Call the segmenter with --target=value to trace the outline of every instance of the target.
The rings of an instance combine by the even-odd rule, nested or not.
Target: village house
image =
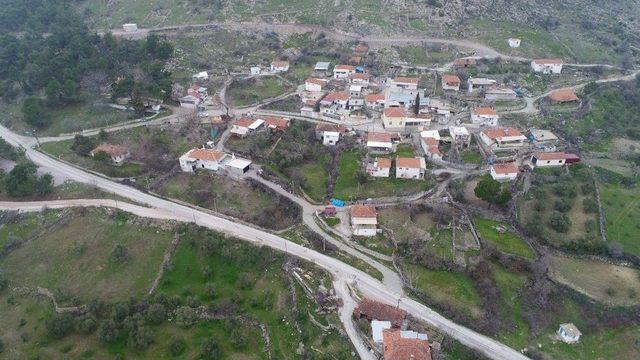
[[[517,95],[515,91],[511,89],[507,88],[490,88],[485,91],[485,99],[493,101],[500,100],[513,100],[517,99]]]
[[[572,164],[580,161],[580,157],[578,155],[561,152],[537,152],[532,154],[530,161],[532,167],[555,167],[562,166],[566,164]]]
[[[456,68],[466,68],[475,67],[476,65],[476,59],[474,58],[459,58],[454,60],[453,65]]]
[[[235,176],[241,176],[249,170],[251,164],[250,160],[237,157],[234,155],[229,155],[221,151],[210,149],[203,149],[193,149],[182,155],[179,159],[180,166],[183,172],[194,172],[195,170],[202,169],[216,171],[224,170],[229,174]]]
[[[519,47],[521,43],[521,39],[517,38],[509,38],[508,41],[509,46],[512,48],[517,48]]]
[[[512,181],[516,179],[519,171],[517,167],[514,163],[506,163],[502,164],[497,164],[491,165],[490,170],[490,174],[493,179],[497,181]]]
[[[254,66],[250,67],[250,74],[253,75],[260,75],[262,72],[262,68],[259,66]]]
[[[266,117],[268,118],[264,119],[266,127],[271,130],[283,132],[287,130],[289,128],[290,124],[290,120],[285,118],[279,117]]]
[[[426,170],[426,163],[423,157],[408,158],[404,157],[396,157],[396,178],[411,179],[422,179],[423,176]]]
[[[366,146],[370,152],[379,153],[388,153],[394,151],[394,145],[392,141],[392,136],[390,133],[370,132],[367,135],[367,142]]]
[[[356,73],[356,67],[351,65],[336,65],[333,70],[333,78],[336,79],[345,79],[352,75]]]
[[[364,97],[365,101],[365,105],[370,108],[379,108],[384,106],[385,102],[385,98],[384,94],[380,93],[376,93],[372,94],[369,94]]]
[[[480,134],[480,138],[483,144],[488,148],[492,150],[520,148],[520,147],[524,146],[527,139],[521,132],[514,128],[510,127],[494,127],[483,130]]]
[[[264,124],[264,120],[260,119],[255,119],[244,117],[233,122],[230,132],[233,135],[240,137],[244,137],[248,134],[260,128]]]
[[[558,137],[550,131],[543,129],[530,129],[530,138],[537,149],[542,149],[545,151],[556,151],[556,146],[559,141]]]
[[[394,306],[390,305],[367,298],[363,298],[354,310],[354,317],[358,319],[360,318],[364,318],[370,321],[376,320],[383,321],[389,321],[393,328],[402,328],[407,312]]]
[[[391,108],[384,108],[382,118],[385,129],[389,129],[404,130],[405,124],[406,112],[404,108],[396,107]]]
[[[498,81],[486,78],[477,78],[469,77],[467,81],[467,89],[468,93],[471,93],[488,89],[489,88],[495,86],[496,82]]]
[[[352,205],[350,212],[351,223],[353,235],[358,236],[371,237],[377,235],[377,212],[374,206],[366,205]]]
[[[192,76],[192,81],[195,82],[201,83],[205,82],[209,80],[209,76],[207,72],[205,71],[197,73],[193,75]]]
[[[447,102],[443,101],[439,99],[429,99],[426,102],[428,110],[449,119],[449,117],[456,112],[451,105]]]
[[[405,118],[405,133],[408,132],[421,131],[429,127],[433,117],[429,114],[421,113],[415,114],[412,112],[408,112]]]
[[[396,77],[388,81],[388,85],[390,89],[416,90],[417,90],[419,82],[419,77]]]
[[[131,156],[129,148],[123,145],[117,145],[102,143],[90,152],[90,154],[93,158],[97,154],[101,152],[105,153],[109,156],[111,160],[114,165],[121,165]]]
[[[464,147],[468,147],[470,145],[471,137],[470,133],[466,127],[452,126],[448,128],[452,139],[452,143],[458,146]]]
[[[498,126],[498,121],[500,117],[494,109],[486,107],[475,107],[471,112],[471,123],[483,126]]]
[[[353,84],[349,86],[349,95],[352,96],[361,96],[362,94],[363,87],[364,86],[360,85]]]
[[[178,99],[178,100],[180,104],[180,107],[187,108],[191,108],[196,109],[201,102],[200,98],[189,95],[184,96]]]
[[[351,75],[350,75],[349,79],[350,83],[357,85],[360,85],[364,87],[368,87],[370,84],[370,75],[365,73],[356,73]]]
[[[421,93],[417,90],[397,90],[388,89],[386,98],[384,103],[389,107],[398,107],[413,108],[419,93]]]
[[[532,70],[537,73],[548,74],[560,74],[562,70],[563,65],[563,61],[560,59],[536,59],[531,61],[531,66]]]
[[[314,78],[307,78],[305,81],[305,91],[314,92],[321,92],[326,84],[328,83],[328,81],[324,79]]]
[[[443,74],[442,77],[442,89],[446,91],[448,90],[455,91],[459,91],[461,83],[460,79],[457,75],[453,74]]]
[[[413,331],[391,330],[383,330],[383,350],[384,360],[432,360],[431,349],[426,334],[419,334]]]
[[[340,139],[341,135],[347,131],[347,128],[341,125],[327,124],[317,124],[315,128],[315,134],[317,140],[322,141],[323,145],[328,146],[332,146],[337,144]]]
[[[438,130],[429,130],[420,132],[421,140],[421,146],[424,152],[428,159],[433,160],[442,160],[442,154],[439,149],[439,145],[441,138]]]
[[[336,109],[346,109],[348,105],[350,97],[348,93],[340,91],[332,92],[328,93],[325,97],[320,100],[320,105],[324,107],[330,107],[334,105]]]
[[[330,66],[330,62],[317,62],[314,67],[314,75],[326,77],[330,74],[329,70]]]
[[[187,91],[187,95],[188,95],[199,98],[201,100],[205,100],[208,96],[208,89],[197,84],[192,84],[192,85]]]
[[[580,101],[578,97],[575,93],[573,89],[567,88],[563,89],[556,90],[551,92],[549,96],[548,96],[551,101],[555,103],[564,103],[575,102]]]
[[[578,329],[573,323],[564,323],[560,325],[557,334],[564,343],[573,344],[578,343],[582,334]]]
[[[387,158],[382,158],[378,157],[371,161],[366,165],[366,170],[369,175],[373,177],[383,177],[388,178],[390,175],[390,171],[392,164],[392,160]]]
[[[138,29],[138,27],[136,23],[126,23],[122,25],[123,30],[126,32],[136,32]]]
[[[270,70],[272,73],[276,73],[287,72],[289,69],[290,65],[288,61],[273,61],[270,65]]]

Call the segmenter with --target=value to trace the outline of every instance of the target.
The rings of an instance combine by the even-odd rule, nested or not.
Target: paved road
[[[35,163],[53,173],[62,174],[76,181],[94,185],[106,191],[151,207],[147,208],[114,200],[113,205],[127,211],[133,211],[140,216],[162,218],[195,223],[246,241],[280,250],[309,261],[330,272],[336,280],[351,281],[363,295],[391,304],[397,304],[415,317],[428,323],[450,335],[462,343],[481,352],[492,359],[527,359],[522,354],[504,345],[497,341],[452,322],[424,305],[404,298],[401,292],[395,291],[367,274],[340,261],[292,242],[273,234],[240,224],[150,195],[129,187],[86,172],[60,162],[32,149],[36,140],[15,134],[0,125],[0,136],[13,145],[25,148],[25,155]],[[67,200],[60,202],[44,202],[41,206],[77,206],[88,202],[84,200]],[[34,203],[11,203],[2,202],[0,208],[34,208]]]

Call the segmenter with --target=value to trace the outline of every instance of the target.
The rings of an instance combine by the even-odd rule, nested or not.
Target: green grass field
[[[490,243],[500,251],[505,253],[523,257],[527,259],[535,259],[535,254],[529,245],[515,234],[509,231],[500,232],[495,228],[498,226],[505,226],[508,230],[508,225],[495,220],[480,218],[476,218],[475,223],[480,236],[486,241]]]
[[[300,173],[305,180],[303,188],[304,192],[315,201],[322,202],[326,196],[329,179],[329,175],[326,169],[327,166],[330,161],[329,155],[324,154],[313,163],[305,164],[299,167]]]
[[[636,255],[640,255],[640,242],[637,241],[637,236],[640,226],[637,220],[640,215],[640,191],[637,187],[633,188],[626,188],[621,185],[604,183],[600,185],[601,202],[605,213],[607,236],[607,241],[618,243],[622,245],[625,252]]]
[[[88,210],[85,215],[75,216],[61,228],[49,231],[6,255],[0,261],[1,270],[12,282],[33,287],[42,286],[54,291],[59,289],[64,294],[68,294],[66,302],[77,299],[84,303],[95,298],[105,300],[126,299],[130,296],[141,296],[148,290],[162,260],[163,254],[173,235],[170,231],[163,231],[153,227],[128,224],[102,210]],[[119,262],[110,260],[111,253],[117,244],[124,246],[128,255],[128,260]],[[54,210],[52,215],[41,215],[54,218],[58,212]]]
[[[273,98],[283,94],[291,90],[290,86],[282,80],[276,77],[270,76],[268,77],[260,77],[255,79],[245,80],[241,80],[233,82],[227,91],[227,95],[231,103],[237,106],[245,106],[257,103],[267,99]]]
[[[437,302],[450,305],[456,310],[464,313],[475,318],[481,317],[482,313],[480,298],[475,288],[471,279],[460,273],[442,270],[431,270],[419,265],[409,264],[405,264],[407,276],[411,279],[413,286]]]
[[[432,184],[427,180],[411,180],[390,178],[371,178],[367,183],[359,184],[355,175],[357,171],[363,167],[361,155],[356,151],[347,151],[342,153],[339,163],[338,176],[334,190],[334,197],[343,200],[352,200],[391,196],[399,196],[413,194],[430,188]],[[402,151],[408,155],[408,149],[399,149],[398,152]]]

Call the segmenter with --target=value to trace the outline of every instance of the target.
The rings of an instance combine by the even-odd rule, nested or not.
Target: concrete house
[[[382,118],[385,129],[391,129],[404,130],[405,126],[406,112],[404,108],[398,107],[391,108],[384,108]]]
[[[371,94],[365,95],[364,99],[365,101],[365,105],[370,108],[376,108],[383,107],[385,103],[385,98],[384,94],[380,93],[373,93],[375,94]]]
[[[125,23],[127,24],[123,24],[122,27],[125,32],[136,32],[138,29],[138,27],[136,23]]]
[[[510,127],[494,127],[483,130],[480,134],[480,138],[483,144],[488,148],[492,150],[505,149],[511,149],[523,147],[527,139],[521,132],[514,128]]]
[[[557,167],[562,166],[566,164],[571,164],[580,161],[579,156],[574,154],[569,154],[562,152],[537,152],[532,155],[530,160],[533,167]]]
[[[483,126],[498,126],[498,121],[500,117],[494,109],[486,107],[475,107],[471,112],[470,120],[472,124],[475,124]]]
[[[509,46],[512,48],[518,48],[521,44],[521,39],[517,38],[509,38],[508,41]]]
[[[466,127],[451,126],[449,129],[453,144],[464,147],[468,147],[470,145],[471,137],[470,133]]]
[[[468,93],[471,93],[479,91],[485,90],[496,85],[497,81],[495,80],[490,79],[486,78],[477,78],[469,77],[467,81],[467,87]]]
[[[434,137],[421,137],[421,145],[424,152],[427,158],[431,160],[442,160],[442,154],[439,149],[439,140]]]
[[[475,67],[477,62],[475,58],[459,58],[454,60],[453,65],[456,68],[468,68]]]
[[[405,119],[405,132],[410,131],[420,131],[428,128],[431,123],[433,118],[430,114],[421,113],[415,114],[413,112],[409,112]]]
[[[262,72],[262,68],[259,66],[254,66],[250,67],[250,74],[253,75],[260,75]]]
[[[516,179],[519,171],[517,167],[512,163],[506,163],[504,164],[495,164],[490,167],[490,174],[493,179],[497,181],[512,181]]]
[[[330,63],[331,62],[317,62],[314,67],[314,73],[317,75],[321,76],[325,76],[325,77],[329,75]]]
[[[347,128],[341,125],[327,124],[317,124],[315,130],[316,140],[322,141],[323,145],[328,146],[332,146],[337,144],[341,137],[347,130]]]
[[[364,87],[368,87],[370,84],[370,75],[365,73],[356,73],[351,75],[350,75],[349,79],[350,83],[357,85],[360,85]]]
[[[121,145],[116,145],[104,143],[99,145],[89,153],[92,157],[101,152],[108,154],[113,164],[118,165],[122,165],[126,160],[130,158],[130,151],[128,147]]]
[[[537,73],[548,74],[561,74],[563,65],[563,61],[560,59],[536,59],[531,62],[531,67],[533,71]]]
[[[446,91],[450,90],[451,91],[459,91],[461,83],[460,79],[457,75],[453,74],[443,74],[442,77],[442,89]]]
[[[264,119],[266,127],[271,130],[284,132],[285,131],[289,128],[290,124],[290,120],[285,118],[279,117],[266,117],[268,118]]]
[[[493,101],[500,100],[514,100],[518,97],[514,90],[507,88],[490,88],[485,91],[485,99]]]
[[[336,65],[333,70],[333,78],[336,79],[345,79],[352,75],[356,73],[356,67],[351,65]]]
[[[394,89],[417,90],[419,82],[419,77],[396,77],[388,81],[389,88]]]
[[[315,78],[307,78],[305,81],[305,91],[314,92],[321,92],[326,84],[328,83],[327,80],[323,79]]]
[[[278,73],[285,72],[289,70],[290,65],[288,61],[273,61],[270,65],[270,69],[272,73]]]
[[[367,143],[366,145],[369,151],[373,152],[382,153],[386,153],[394,151],[394,145],[392,141],[392,134],[388,133],[372,132],[367,133]]]
[[[413,179],[422,179],[423,176],[426,170],[426,163],[423,157],[408,158],[404,157],[396,157],[396,178]]]
[[[254,119],[245,117],[237,120],[233,123],[230,132],[233,135],[240,137],[244,137],[251,132],[255,131],[261,127],[264,123],[264,120],[260,119]]]
[[[378,344],[383,342],[383,331],[386,330],[391,329],[391,323],[392,322],[388,321],[373,320],[371,322],[372,338],[374,342],[378,343]]]
[[[250,160],[237,157],[234,155],[229,155],[221,151],[210,149],[193,149],[181,156],[179,160],[180,166],[183,172],[194,172],[195,170],[202,169],[214,171],[224,170],[230,175],[241,177],[249,170],[251,164]]]
[[[348,93],[341,91],[333,92],[328,93],[325,97],[320,100],[320,105],[325,107],[329,107],[333,105],[338,109],[346,109],[348,105],[350,97]]]
[[[375,207],[367,205],[353,205],[350,210],[350,216],[353,235],[369,237],[376,236],[377,232],[377,212]]]
[[[573,344],[578,343],[582,334],[578,329],[573,323],[565,323],[560,325],[557,334],[564,343]]]
[[[385,158],[375,158],[373,161],[368,163],[366,167],[366,170],[369,175],[373,177],[381,177],[388,178],[390,175],[390,171],[392,164],[391,159]]]
[[[193,75],[192,76],[192,81],[195,82],[205,82],[209,80],[209,76],[207,72],[205,71],[197,73]]]

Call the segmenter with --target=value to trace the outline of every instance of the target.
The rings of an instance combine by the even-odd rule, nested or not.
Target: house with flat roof
[[[450,135],[452,139],[452,143],[462,147],[466,147],[470,146],[471,136],[467,128],[462,126],[450,126],[449,129]]]
[[[249,170],[251,164],[250,160],[237,157],[234,155],[229,155],[219,150],[198,148],[190,150],[179,158],[180,167],[183,172],[193,172],[200,169],[215,171],[225,170],[232,175],[241,176]]]
[[[578,343],[582,334],[578,329],[573,323],[564,323],[560,325],[557,334],[564,343],[573,344]]]
[[[233,135],[240,137],[244,137],[250,133],[260,128],[264,124],[264,120],[260,119],[255,119],[247,117],[243,117],[233,122],[230,132]]]
[[[417,90],[420,78],[416,77],[406,77],[400,76],[389,80],[388,82],[388,86],[393,89],[413,90]]]
[[[537,73],[548,74],[560,74],[562,70],[563,64],[563,59],[534,59],[531,63],[531,67],[533,71]]]
[[[494,86],[497,82],[496,80],[485,78],[477,78],[469,77],[467,81],[468,90],[467,88],[468,93],[473,93],[473,92],[485,90],[489,88]]]

